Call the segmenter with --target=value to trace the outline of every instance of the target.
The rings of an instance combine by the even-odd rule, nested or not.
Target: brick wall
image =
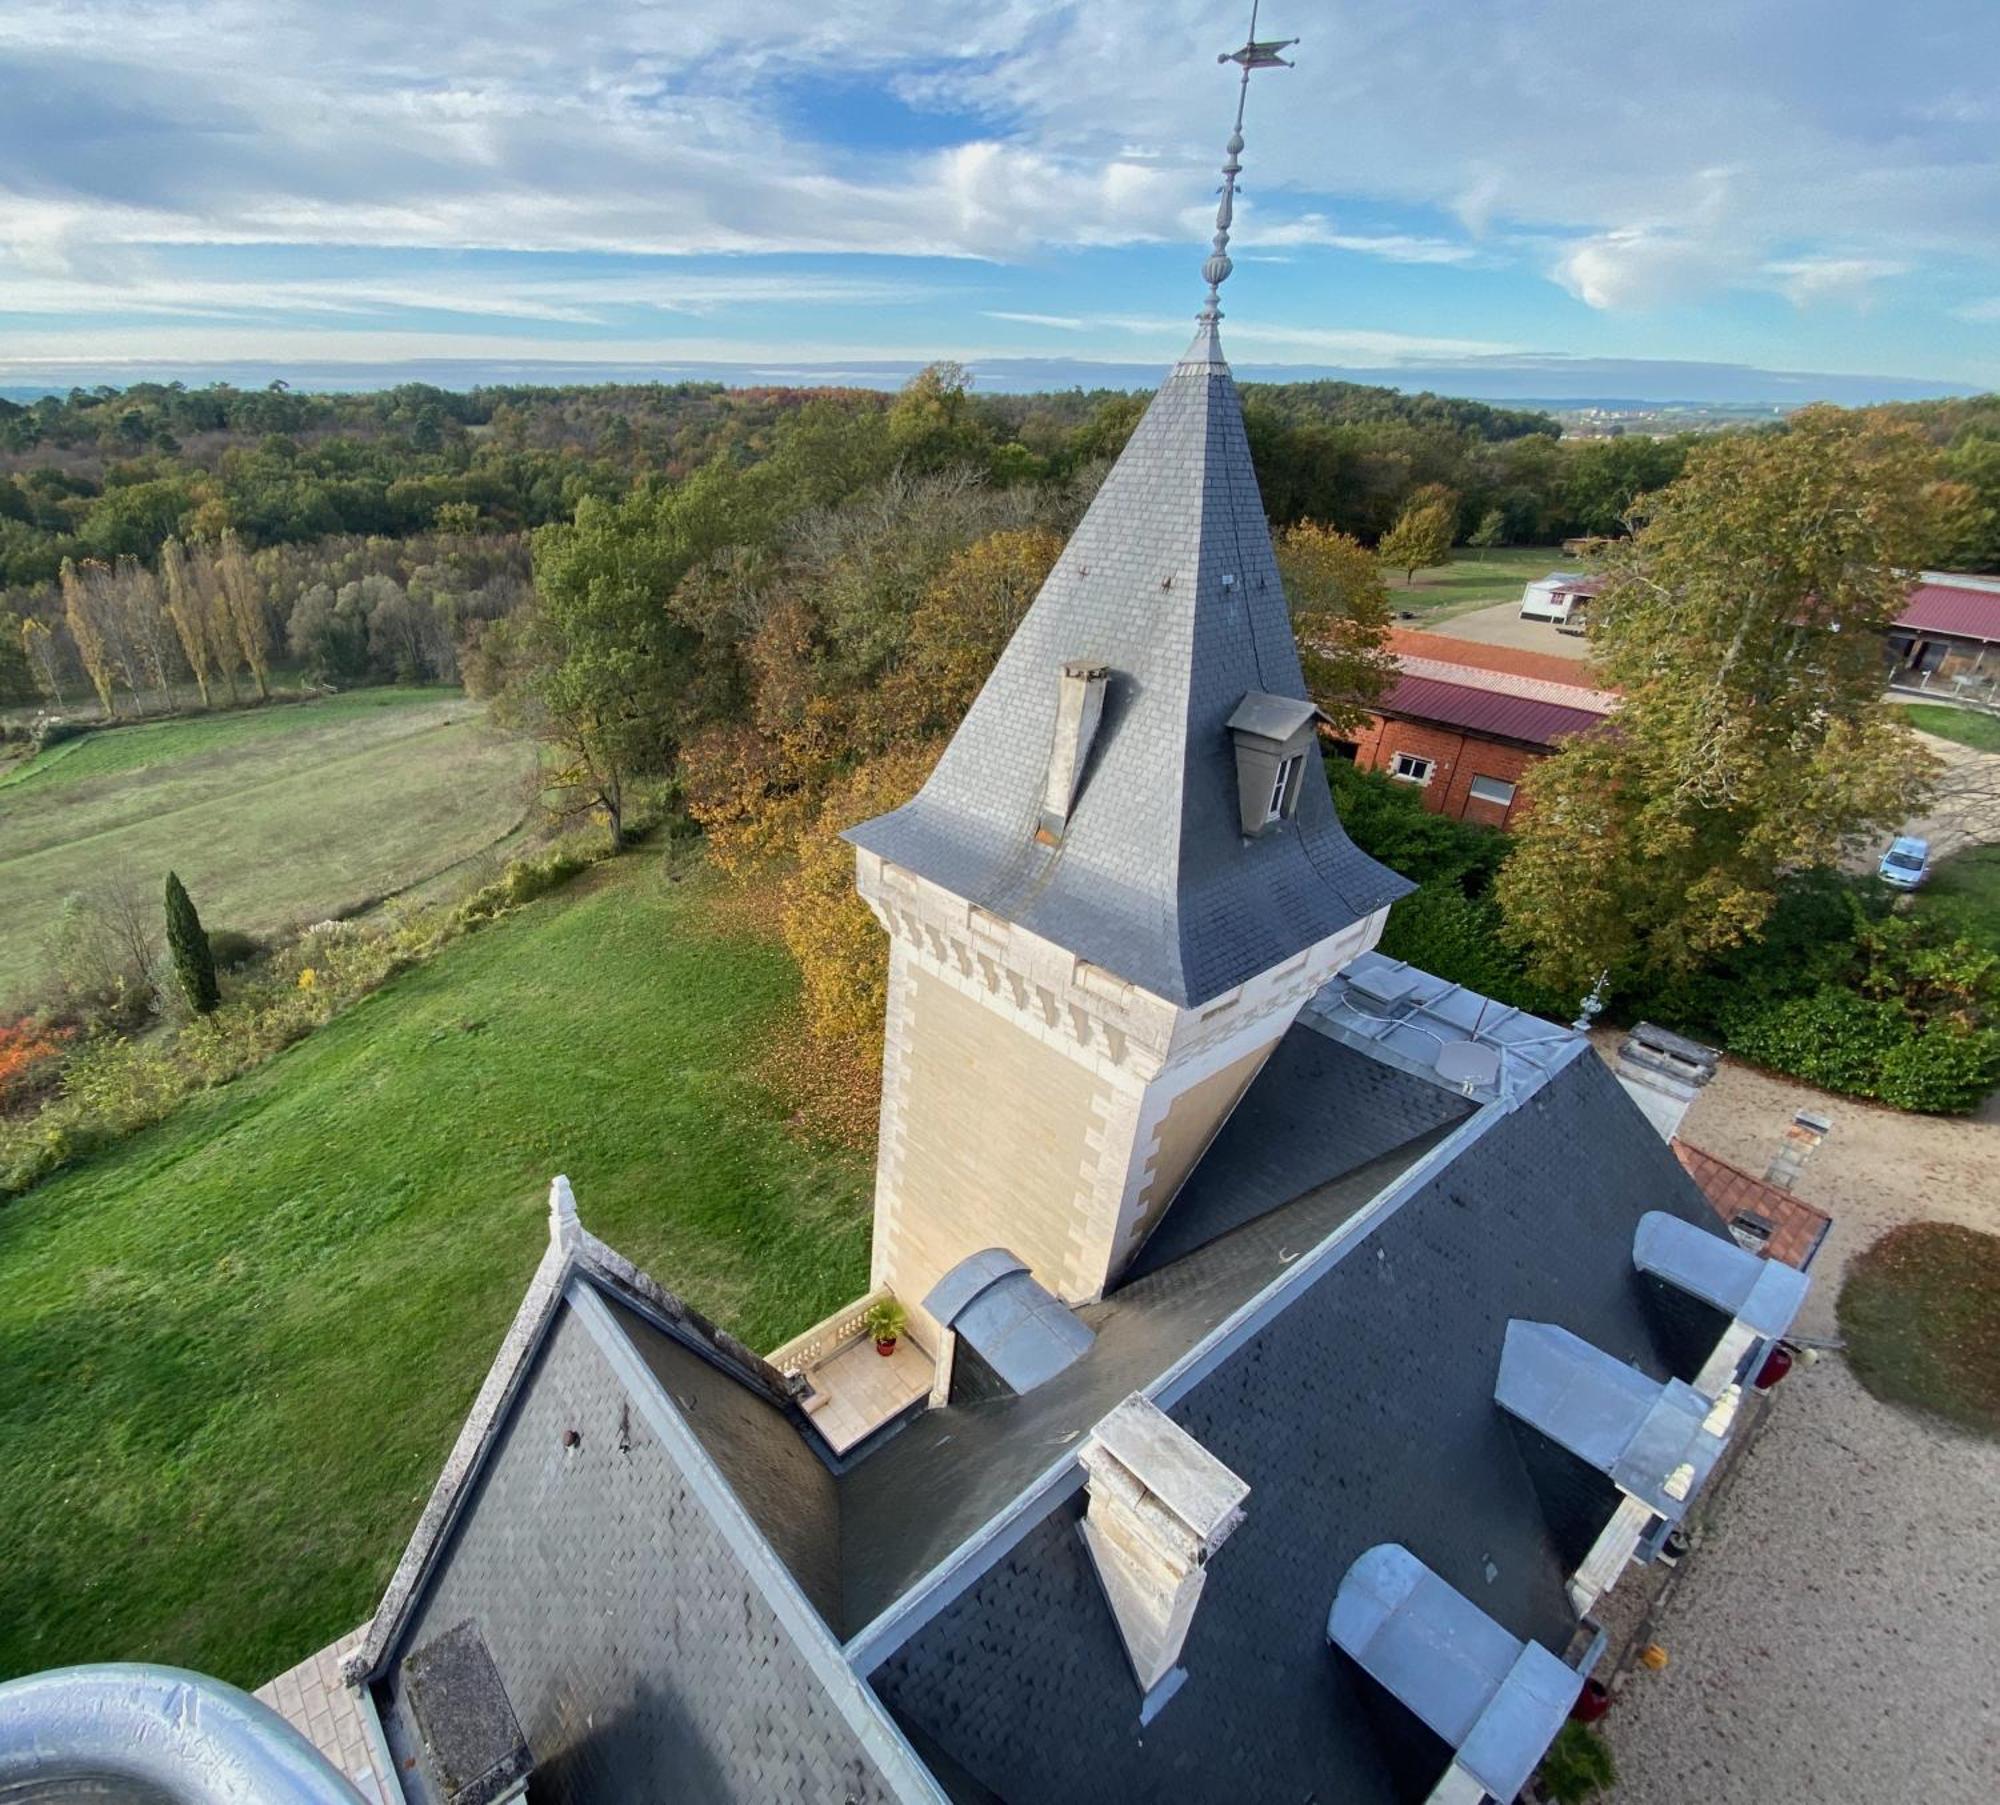
[[[1362,769],[1390,771],[1398,753],[1429,759],[1433,766],[1429,781],[1420,788],[1425,807],[1450,817],[1499,828],[1509,825],[1523,806],[1519,795],[1508,808],[1470,796],[1473,778],[1486,777],[1517,784],[1524,773],[1546,753],[1437,725],[1377,716],[1356,736],[1356,763]]]

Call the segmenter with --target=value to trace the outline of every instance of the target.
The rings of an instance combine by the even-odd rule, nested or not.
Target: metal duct
[[[274,1711],[232,1686],[190,1671],[150,1664],[118,1663],[59,1668],[0,1685],[0,1805],[83,1800],[117,1801],[135,1805],[361,1805],[360,1796],[303,1735]]]

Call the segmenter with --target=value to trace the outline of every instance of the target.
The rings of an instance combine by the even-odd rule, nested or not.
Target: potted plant
[[[1565,1722],[1539,1766],[1538,1795],[1556,1805],[1584,1805],[1616,1784],[1617,1774],[1609,1750],[1596,1732],[1579,1721]]]
[[[878,1354],[886,1358],[893,1355],[907,1319],[906,1309],[893,1298],[885,1298],[871,1305],[863,1316],[864,1331],[873,1338]]]

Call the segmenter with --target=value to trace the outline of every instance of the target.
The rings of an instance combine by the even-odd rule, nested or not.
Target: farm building
[[[1504,828],[1514,818],[1521,776],[1569,735],[1591,730],[1613,709],[1615,697],[1588,684],[1588,667],[1574,660],[1397,628],[1389,640],[1401,672],[1366,728],[1334,748],[1365,769],[1380,770],[1419,789],[1426,807],[1454,818]]]
[[[1926,571],[1912,589],[1906,606],[1887,639],[1891,687],[1962,696],[1981,701],[2000,701],[2000,577]]]

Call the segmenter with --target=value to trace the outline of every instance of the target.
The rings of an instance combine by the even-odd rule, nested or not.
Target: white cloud
[[[1765,266],[1765,273],[1776,280],[1780,291],[1800,307],[1821,301],[1837,301],[1865,307],[1878,284],[1909,272],[1909,264],[1895,259],[1825,255],[1776,261]]]
[[[1954,310],[1955,317],[1975,323],[2000,322],[2000,294],[1968,303]]]
[[[1266,223],[1251,217],[1237,235],[1236,243],[1254,248],[1309,246],[1333,248],[1405,263],[1428,264],[1459,264],[1473,261],[1478,253],[1472,245],[1415,234],[1342,232],[1324,215],[1313,211],[1290,220]]]
[[[1084,330],[1090,322],[1079,317],[1004,310],[984,310],[984,317],[1002,321],[1070,331]]]

